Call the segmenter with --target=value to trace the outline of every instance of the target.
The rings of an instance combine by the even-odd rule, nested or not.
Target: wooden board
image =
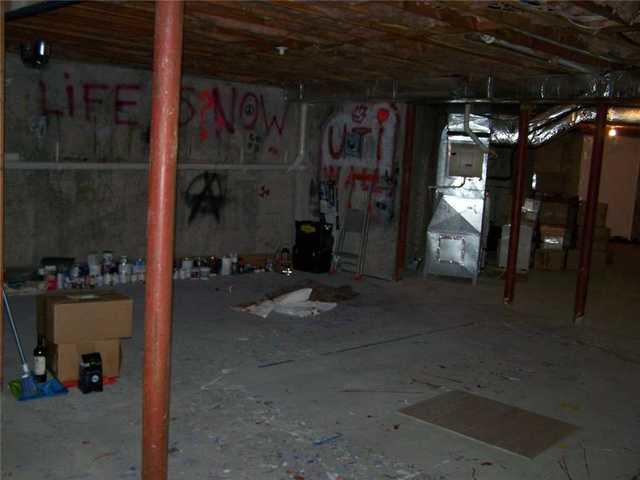
[[[637,68],[640,64],[640,45],[637,40],[640,3],[603,0],[584,2],[554,2],[553,8],[531,2],[405,1],[390,0],[376,1],[210,1],[185,1],[183,71],[202,76],[288,88],[297,92],[303,84],[305,98],[325,96],[333,100],[335,95],[369,97],[446,98],[459,89],[472,95],[484,94],[488,75],[495,79],[498,91],[526,91],[532,76],[562,75],[585,71],[604,72]],[[37,2],[52,4],[36,15],[17,8],[7,14],[6,41],[8,51],[19,53],[22,45],[41,37],[51,43],[53,58],[150,68],[152,63],[155,1],[93,1],[89,2]],[[288,48],[283,55],[277,47]]]
[[[401,409],[400,413],[446,429],[467,437],[529,458],[533,458],[565,437],[577,430],[576,426],[545,416],[462,391],[452,391]]]

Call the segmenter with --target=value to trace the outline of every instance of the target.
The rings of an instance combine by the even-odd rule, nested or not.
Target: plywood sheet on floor
[[[530,458],[534,457],[577,429],[576,426],[545,416],[462,391],[452,391],[401,409],[401,413],[499,448]]]

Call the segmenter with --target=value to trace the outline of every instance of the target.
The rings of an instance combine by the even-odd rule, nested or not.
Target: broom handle
[[[3,300],[11,328],[23,366],[27,364],[22,347],[15,324],[11,308],[8,301],[5,291],[3,287],[2,292]]]

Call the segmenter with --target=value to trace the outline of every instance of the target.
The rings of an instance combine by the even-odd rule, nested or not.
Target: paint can
[[[103,264],[105,265],[109,265],[113,264],[113,260],[114,256],[113,257],[113,252],[109,250],[104,250],[102,256],[103,254]]]
[[[135,262],[133,266],[133,270],[132,281],[144,281],[146,267],[145,262],[142,258],[138,258]]]
[[[232,270],[233,260],[233,259],[234,258],[226,256],[222,258],[221,270],[220,271],[221,275],[230,275]]]
[[[101,269],[101,267],[98,261],[98,255],[95,253],[90,253],[87,257],[87,263],[89,270],[89,275],[96,276],[100,273]]]
[[[76,280],[79,278],[80,274],[80,266],[77,264],[75,264],[71,267],[70,272],[70,276],[72,280]]]
[[[129,281],[131,273],[131,265],[128,260],[127,256],[121,256],[118,270],[119,276],[119,282],[125,285]]]
[[[210,276],[211,272],[211,268],[207,266],[203,266],[201,267],[200,268],[200,278],[203,280],[208,280]]]

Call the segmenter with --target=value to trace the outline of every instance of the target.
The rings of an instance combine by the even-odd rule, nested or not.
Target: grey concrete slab
[[[571,314],[574,274],[532,273],[527,282],[518,284],[515,307],[502,306],[502,283],[496,279],[482,278],[478,286],[439,279],[409,279],[397,284],[368,279],[357,283],[347,276],[310,276],[316,280],[335,285],[350,283],[361,295],[328,313],[309,319],[294,319],[275,314],[264,320],[228,308],[257,298],[273,288],[294,284],[308,275],[296,274],[293,279],[266,273],[220,278],[209,281],[176,281],[175,292],[170,450],[170,479],[284,479],[299,476],[307,480],[354,479],[631,479],[640,472],[639,371],[637,311],[640,297],[634,270],[624,261],[591,285],[587,323],[578,330],[565,326]],[[124,288],[135,300],[135,337],[123,341],[123,367],[120,381],[100,394],[83,395],[75,389],[68,396],[21,404],[2,394],[2,479],[132,479],[140,477],[143,285]],[[531,461],[400,416],[398,409],[455,388],[575,424],[581,429]],[[29,351],[33,347],[35,330],[34,297],[13,296],[11,300]],[[15,375],[17,364],[11,340],[8,336],[5,376]],[[259,365],[285,361],[262,369]]]

